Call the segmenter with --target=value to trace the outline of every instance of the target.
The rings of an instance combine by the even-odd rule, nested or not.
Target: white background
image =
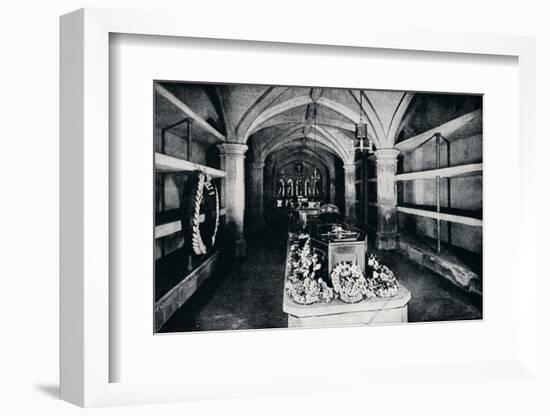
[[[196,19],[201,12],[208,22],[208,14],[215,13],[231,18],[235,13],[245,20],[247,15],[256,15],[261,19],[280,20],[282,31],[286,25],[322,25],[329,31],[347,23],[349,18],[359,16],[364,24],[382,24],[386,21],[396,25],[447,30],[538,35],[538,86],[539,176],[539,214],[540,221],[539,240],[540,259],[544,254],[541,236],[548,232],[543,192],[548,193],[548,183],[543,180],[543,153],[548,150],[546,126],[550,108],[545,98],[549,88],[550,60],[550,32],[547,21],[550,13],[543,9],[544,2],[526,0],[509,5],[505,2],[392,1],[387,4],[360,2],[362,10],[356,11],[353,2],[315,2],[279,1],[266,4],[251,1],[252,7],[239,8],[240,1],[218,2],[118,1],[54,1],[47,2],[20,1],[4,4],[0,15],[2,92],[0,99],[2,149],[1,168],[2,201],[1,210],[2,255],[0,259],[2,336],[0,366],[1,382],[0,411],[4,414],[73,414],[82,410],[57,400],[58,334],[58,27],[58,15],[80,7],[89,6],[179,10]],[[256,399],[96,410],[100,414],[149,414],[153,412],[201,414],[278,414],[282,412],[333,414],[337,412],[398,414],[400,410],[409,414],[498,414],[542,414],[549,409],[544,396],[550,388],[541,384],[501,382],[472,385],[460,383],[454,385],[386,386],[371,394],[366,390],[363,395],[341,393],[328,395]],[[540,327],[549,328],[548,314],[540,304]],[[540,367],[548,376],[548,359],[541,353],[539,357]],[[542,352],[548,352],[548,336],[540,332]],[[548,283],[538,291],[548,293]]]

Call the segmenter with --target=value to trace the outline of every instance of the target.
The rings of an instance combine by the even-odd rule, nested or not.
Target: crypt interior
[[[325,208],[338,217],[341,231],[362,241],[356,263],[363,264],[371,252],[390,268],[408,296],[399,306],[399,320],[386,322],[425,322],[482,319],[482,95],[281,86],[214,84],[154,81],[155,221],[155,291],[154,308],[156,332],[274,328],[317,325],[314,316],[301,321],[294,304],[283,308],[291,231],[305,235]],[[198,185],[189,179],[199,171],[204,174]],[[203,180],[213,184],[197,192]],[[352,319],[349,323],[367,323]]]

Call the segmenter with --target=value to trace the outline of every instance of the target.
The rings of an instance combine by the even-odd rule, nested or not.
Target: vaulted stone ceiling
[[[296,87],[275,87],[252,85],[223,85],[162,82],[161,86],[216,130],[221,137],[209,137],[204,132],[196,136],[200,140],[215,142],[222,140],[247,144],[254,159],[262,161],[272,152],[286,146],[298,149],[296,142],[308,145],[318,145],[346,163],[353,162],[354,128],[362,113],[363,120],[369,124],[369,135],[377,148],[392,147],[402,119],[414,94],[396,91],[385,91],[363,90],[362,105],[360,110],[360,90]],[[177,121],[176,111],[172,108],[175,102],[157,98],[156,102],[162,111],[158,112],[157,127],[161,128]]]

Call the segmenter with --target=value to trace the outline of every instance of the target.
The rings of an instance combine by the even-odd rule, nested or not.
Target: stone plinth
[[[400,283],[397,295],[389,298],[376,298],[355,303],[346,303],[338,299],[333,300],[327,303],[317,303],[310,305],[303,305],[295,303],[284,290],[283,299],[283,310],[288,316],[288,327],[330,327],[352,325],[387,324],[392,323],[408,323],[408,303],[411,297],[410,291]],[[288,264],[288,258],[290,254],[290,240],[287,250],[287,265],[285,273],[285,288],[290,268]]]
[[[411,297],[409,290],[399,283],[399,291],[396,296],[389,298],[377,298],[352,304],[345,303],[338,299],[327,303],[318,303],[310,305],[304,305],[296,304],[285,292],[283,303],[283,311],[288,314],[288,327],[330,327],[352,325],[387,324],[392,323],[408,323],[408,303]]]

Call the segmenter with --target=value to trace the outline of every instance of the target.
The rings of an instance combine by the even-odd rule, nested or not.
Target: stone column
[[[397,157],[400,150],[392,149],[380,149],[375,152],[376,158],[377,182],[377,221],[376,248],[384,250],[392,250],[397,248],[398,241],[398,222],[397,199],[397,186],[395,180],[395,176],[397,168]]]
[[[336,203],[336,189],[334,176],[329,179],[329,203],[334,204]]]
[[[261,162],[252,162],[249,165],[250,178],[249,176],[251,195],[249,195],[250,218],[253,231],[257,232],[262,230],[265,226],[264,215],[264,197],[263,193],[264,189],[264,169],[265,163]]]
[[[225,193],[226,225],[229,237],[234,240],[234,253],[236,258],[241,258],[246,256],[246,244],[243,231],[244,222],[245,200],[245,176],[244,167],[245,153],[248,148],[245,144],[228,142],[217,145],[220,152],[220,168],[226,172],[225,185]]]
[[[325,196],[328,198],[328,203],[334,204],[336,199],[336,191],[335,180],[336,176],[334,166],[331,169],[329,166],[328,173],[328,177],[326,178],[327,182],[326,191],[327,192],[329,193]]]
[[[355,221],[355,212],[356,190],[355,182],[356,178],[356,168],[355,164],[344,164],[343,166],[345,175],[344,178],[344,183],[345,187],[344,191],[345,201],[345,216],[346,220],[353,224]]]
[[[372,200],[372,195],[376,190],[376,184],[370,180],[375,179],[376,163],[376,158],[375,154],[369,154],[366,159],[363,166],[365,171],[364,182],[363,184],[365,193],[364,204],[365,202],[364,213],[364,222],[367,226],[372,227],[376,225],[372,223],[373,219],[371,214],[376,212],[377,207],[369,204],[377,204],[377,201]]]

